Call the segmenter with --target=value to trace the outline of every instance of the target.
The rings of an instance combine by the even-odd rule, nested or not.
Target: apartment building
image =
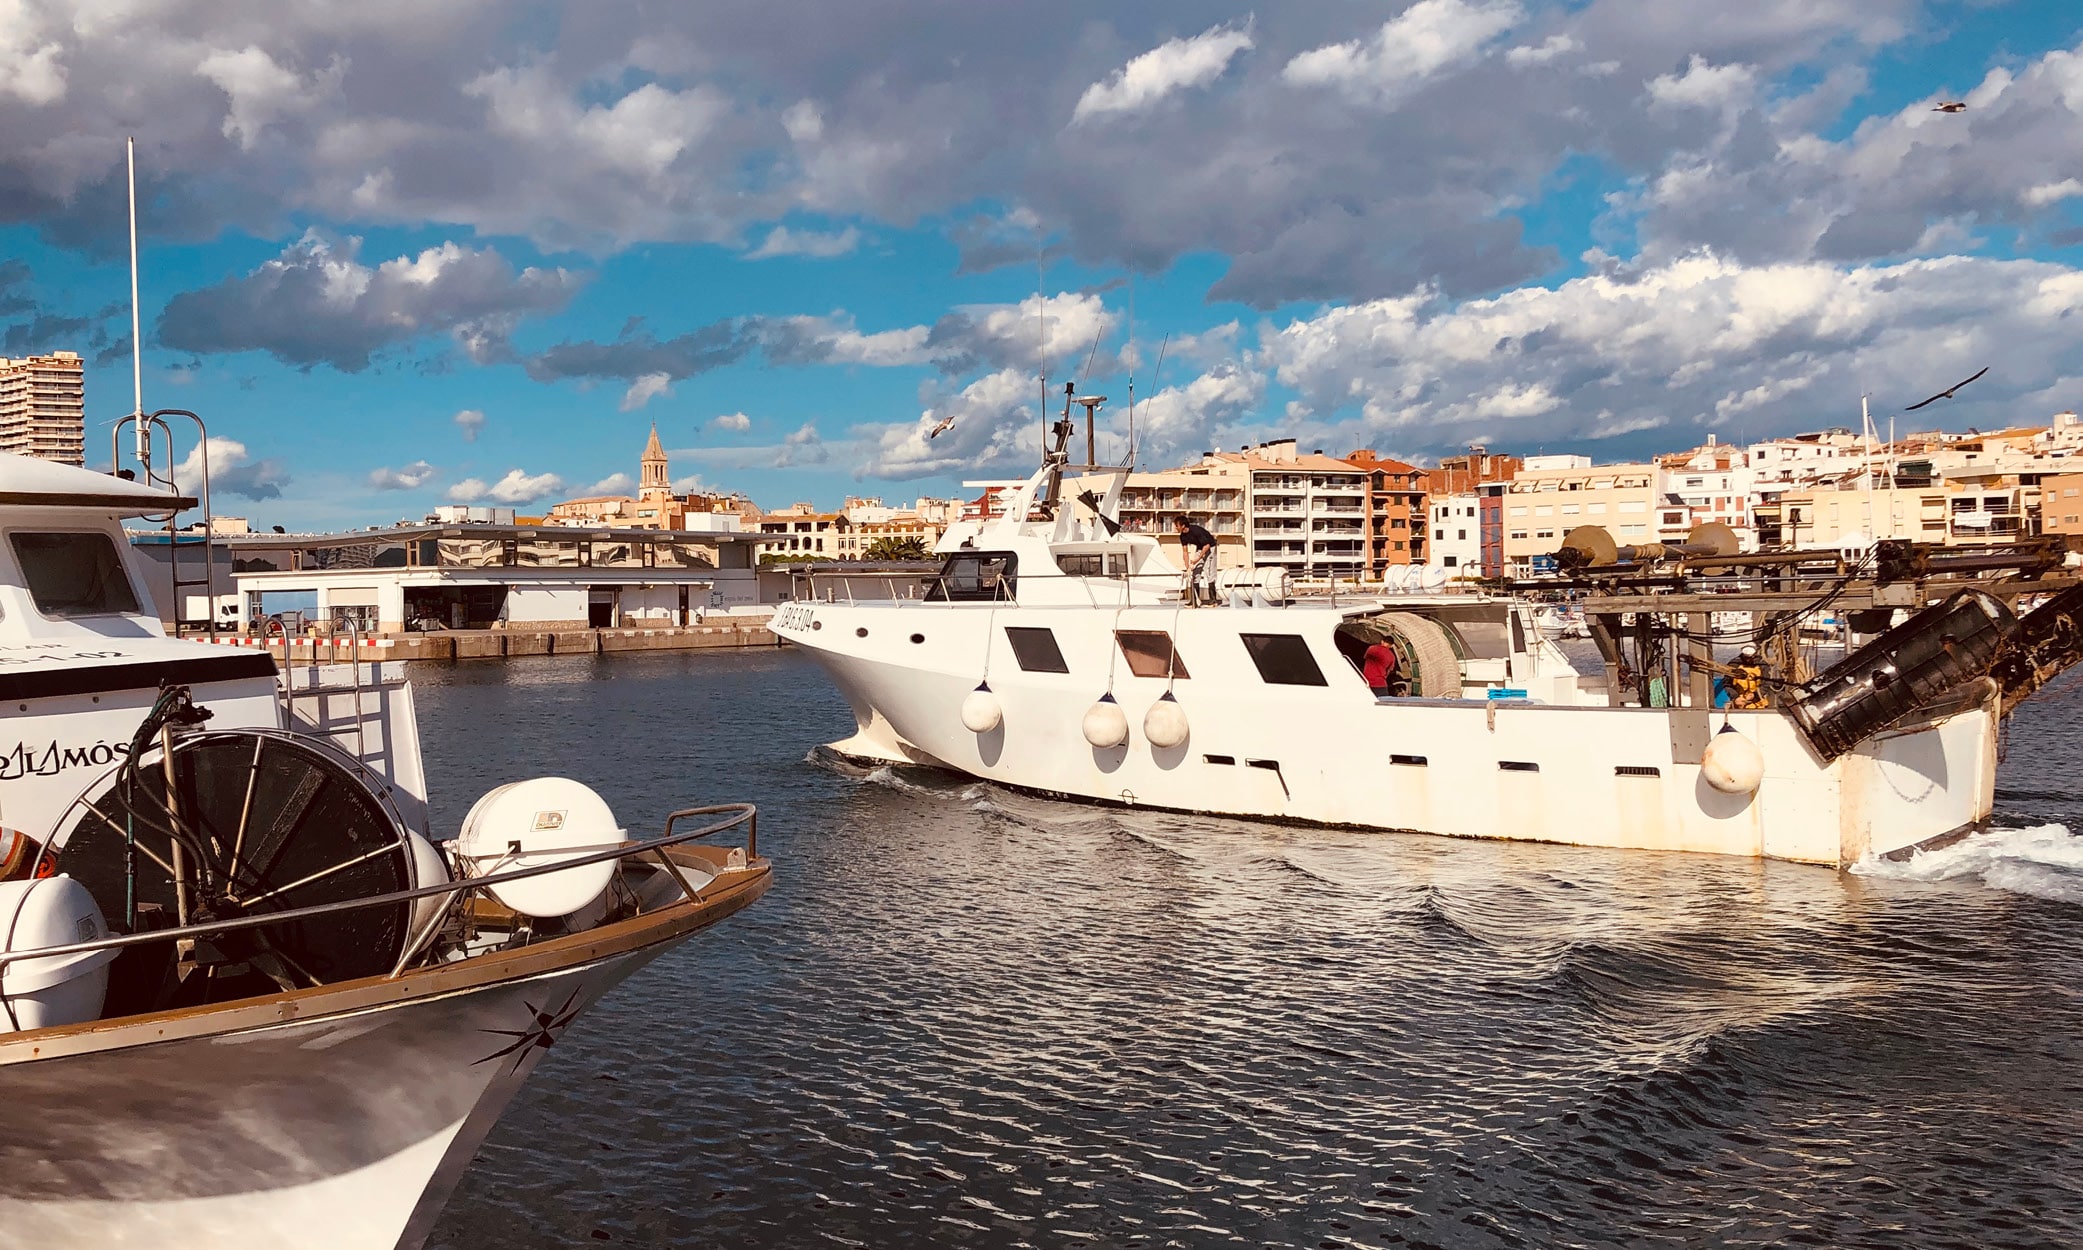
[[[78,466],[84,466],[84,396],[82,359],[74,352],[58,351],[48,355],[17,358],[0,357],[0,451]]]
[[[1430,563],[1426,504],[1429,473],[1415,466],[1362,449],[1349,453],[1343,460],[1367,475],[1367,578],[1380,581],[1390,566]]]
[[[1252,564],[1259,568],[1280,567],[1297,577],[1360,579],[1367,573],[1369,473],[1317,450],[1301,454],[1293,438],[1268,441],[1235,453],[1209,453],[1203,464],[1222,463],[1242,465],[1248,473],[1247,516]]]
[[[1660,457],[1662,499],[1659,505],[1659,536],[1666,541],[1682,541],[1695,526],[1717,523],[1727,526],[1736,535],[1741,551],[1756,551],[1758,544],[1752,509],[1754,473],[1743,448],[1720,444],[1712,435],[1706,444],[1693,450]]]
[[[1528,456],[1517,475],[1497,491],[1502,516],[1504,565],[1515,575],[1552,570],[1552,557],[1568,530],[1584,524],[1602,525],[1621,546],[1658,541],[1660,520],[1657,464],[1594,465],[1588,457],[1569,455]]]
[[[1250,484],[1250,469],[1240,461],[1206,459],[1200,464],[1161,472],[1131,473],[1123,487],[1118,518],[1126,532],[1154,535],[1175,561],[1183,560],[1175,522],[1182,516],[1207,528],[1217,541],[1217,567],[1251,567],[1251,555],[1245,532],[1246,502]]]

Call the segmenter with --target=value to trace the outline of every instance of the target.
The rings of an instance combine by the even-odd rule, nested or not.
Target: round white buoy
[[[1093,747],[1104,749],[1121,746],[1127,741],[1129,728],[1125,713],[1110,693],[1102,696],[1084,715],[1082,725],[1084,736]]]
[[[962,724],[974,734],[985,734],[997,729],[1001,725],[1003,717],[1000,700],[985,682],[967,695],[962,702],[960,712]]]
[[[1726,725],[1710,742],[1703,754],[1701,764],[1703,777],[1713,789],[1728,794],[1749,794],[1757,789],[1763,778],[1764,763],[1761,751],[1757,743]]]
[[[1146,713],[1143,727],[1146,738],[1153,747],[1164,749],[1176,747],[1184,743],[1189,735],[1188,719],[1181,706],[1169,690]]]

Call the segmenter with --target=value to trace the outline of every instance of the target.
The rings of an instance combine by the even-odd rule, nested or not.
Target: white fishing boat
[[[1556,604],[1542,604],[1535,610],[1535,620],[1543,637],[1558,640],[1582,640],[1591,638],[1590,629],[1581,610],[1572,605]]]
[[[1991,813],[2001,723],[2014,703],[2077,657],[2059,638],[2079,614],[2076,592],[2065,592],[2022,621],[2004,605],[2005,587],[1980,571],[1966,583],[1944,571],[1861,585],[1792,555],[1772,568],[1770,585],[1728,547],[1616,550],[1600,531],[1563,552],[1580,572],[1560,588],[1580,592],[1606,667],[1582,674],[1535,626],[1526,603],[1485,596],[1292,601],[1278,571],[1227,575],[1221,607],[1189,607],[1177,568],[1151,537],[1120,531],[1113,518],[1126,467],[1069,464],[1069,404],[1041,468],[1010,496],[1001,518],[951,527],[939,546],[946,563],[926,600],[794,602],[777,613],[771,628],[816,657],[850,703],[857,726],[833,751],[859,760],[935,766],[1050,795],[1185,811],[1454,835],[1731,854],[1840,865],[1929,844],[1974,828]],[[1825,674],[1803,672],[1790,635],[1813,609],[1895,603],[1919,609],[1908,622]],[[1762,662],[1751,706],[1714,708],[1711,612],[1752,611]],[[1408,690],[1379,698],[1361,675],[1366,651],[1378,641],[1391,647]],[[1715,575],[1704,559],[1752,577],[1748,598],[1696,583]],[[2047,587],[2044,550],[2020,558]]]
[[[7,714],[0,805],[0,1165],[14,1181],[0,1195],[0,1247],[416,1247],[505,1104],[570,1027],[600,996],[655,957],[760,897],[771,880],[748,804],[675,812],[658,834],[630,836],[600,797],[575,782],[541,777],[485,794],[453,841],[433,841],[410,686],[388,665],[280,670],[266,653],[166,636],[121,520],[193,507],[158,484],[0,454],[0,704]],[[697,842],[733,830],[738,846]]]

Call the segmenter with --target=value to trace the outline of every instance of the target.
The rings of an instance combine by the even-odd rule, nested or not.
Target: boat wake
[[[1869,861],[1853,866],[1852,872],[1872,877],[1931,882],[1977,879],[1991,888],[2083,906],[2083,840],[2060,823],[1985,831],[1938,850],[1918,853],[1906,861]]]

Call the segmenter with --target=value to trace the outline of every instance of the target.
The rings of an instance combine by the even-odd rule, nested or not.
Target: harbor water
[[[635,833],[682,805],[749,798],[778,878],[763,902],[641,972],[556,1044],[464,1179],[430,1243],[453,1250],[580,1246],[1582,1246],[2075,1247],[2083,1236],[2083,838],[2083,688],[2065,681],[2026,706],[2012,724],[1997,803],[2002,827],[1914,862],[1856,874],[1779,863],[1277,826],[1055,803],[939,774],[841,768],[809,750],[852,730],[845,704],[802,655],[762,652],[516,660],[501,665],[415,666],[437,829],[450,832],[484,789],[535,774],[568,774],[600,789]]]

